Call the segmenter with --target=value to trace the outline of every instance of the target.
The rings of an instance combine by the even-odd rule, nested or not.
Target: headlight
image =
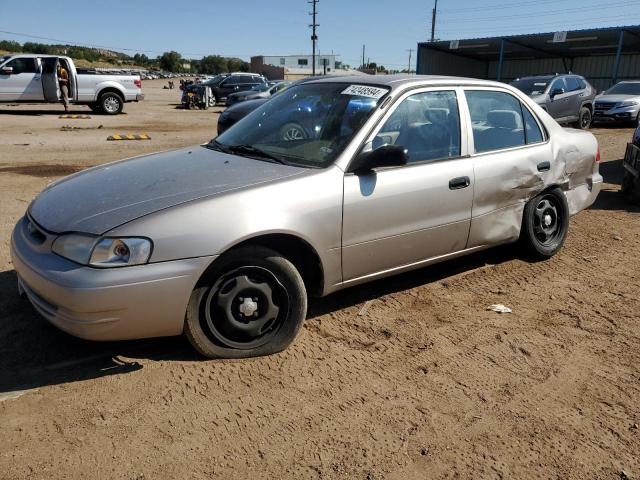
[[[618,104],[617,107],[632,107],[638,105],[638,102],[632,101],[625,101]]]
[[[79,234],[70,234],[57,237],[52,246],[52,252],[80,264],[103,268],[139,265],[148,262],[152,249],[152,244],[150,240],[143,238],[108,238]]]

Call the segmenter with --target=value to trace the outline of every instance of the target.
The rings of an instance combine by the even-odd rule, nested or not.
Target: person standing
[[[65,112],[68,112],[69,108],[69,75],[67,70],[60,64],[58,64],[57,71],[57,75],[60,89],[61,93],[61,101],[64,106]]]

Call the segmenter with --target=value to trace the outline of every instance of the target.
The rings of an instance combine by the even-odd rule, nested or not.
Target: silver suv
[[[344,288],[518,240],[529,254],[541,260],[558,253],[568,233],[569,217],[592,204],[601,188],[597,139],[588,132],[562,128],[522,92],[501,83],[451,77],[373,76],[365,79],[350,77],[326,78],[298,84],[273,97],[210,143],[98,166],[49,185],[31,204],[12,234],[11,253],[21,289],[40,313],[59,328],[86,339],[110,340],[186,334],[196,349],[206,356],[242,357],[275,353],[291,343],[305,320],[308,294],[323,296]]]
[[[594,109],[593,102],[597,91],[582,77],[574,74],[556,74],[552,75],[529,76],[517,79],[510,84],[527,94],[559,123],[566,124],[572,124],[579,129],[588,129],[592,121]]]
[[[595,98],[595,103],[594,122],[625,122],[632,123],[634,126],[640,124],[640,81],[624,81],[618,83]]]

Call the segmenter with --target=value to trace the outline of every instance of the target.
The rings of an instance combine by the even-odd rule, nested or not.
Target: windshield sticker
[[[387,89],[375,87],[359,85],[351,85],[340,93],[346,95],[350,95],[366,97],[375,99],[379,99],[387,93]]]
[[[544,86],[542,87],[546,86],[546,83],[534,83],[534,86]]]

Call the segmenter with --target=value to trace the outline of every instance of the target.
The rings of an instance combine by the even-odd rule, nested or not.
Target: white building
[[[265,65],[289,69],[293,68],[298,69],[307,69],[312,70],[313,64],[313,60],[312,55],[301,54],[303,55],[274,55],[256,56],[251,58],[251,65]],[[337,59],[337,55],[316,55],[316,72],[323,73],[326,64],[327,73],[331,72],[340,67],[340,63]]]

